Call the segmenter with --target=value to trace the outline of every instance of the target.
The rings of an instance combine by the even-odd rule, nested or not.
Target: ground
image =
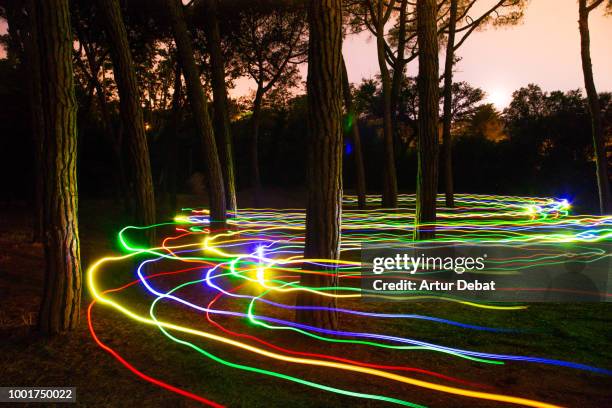
[[[17,203],[3,209],[0,226],[0,386],[76,386],[78,403],[89,406],[194,406],[199,404],[141,380],[95,344],[89,332],[85,313],[92,297],[84,292],[81,323],[74,333],[48,340],[35,335],[33,329],[42,288],[43,267],[42,246],[30,242],[31,209]],[[561,359],[608,368],[612,367],[611,331],[612,309],[609,303],[587,304],[537,304],[524,310],[489,313],[478,311],[456,303],[381,303],[368,307],[380,312],[399,312],[429,315],[480,325],[522,328],[524,333],[504,335],[458,329],[449,330],[435,323],[407,320],[397,321],[381,320],[373,321],[367,331],[407,336],[453,346],[490,352],[529,355]],[[138,369],[151,376],[227,406],[287,406],[288,402],[297,407],[344,406],[380,406],[389,404],[342,396],[274,378],[229,368],[197,355],[183,346],[170,342],[157,331],[137,325],[106,307],[97,304],[93,310],[93,325],[101,340],[113,348]],[[601,407],[609,405],[612,395],[610,377],[585,371],[530,363],[509,362],[502,368],[427,351],[397,351],[318,342],[296,334],[280,333],[242,324],[231,318],[217,318],[225,327],[255,335],[286,348],[343,356],[351,359],[427,369],[474,383],[485,384],[483,391],[514,395],[560,405],[579,407]],[[218,356],[323,383],[333,382],[336,387],[392,396],[428,406],[475,407],[506,405],[447,394],[337,370],[272,363],[268,360],[195,339],[190,339]],[[123,224],[118,207],[113,201],[81,201],[81,239],[84,266],[104,255],[117,252],[116,231]],[[356,319],[341,316],[340,326],[346,330],[363,330]],[[178,318],[194,326],[205,326],[201,316],[182,314]],[[413,372],[406,372],[414,378],[457,386],[461,385]],[[123,296],[137,302],[138,295],[127,290]],[[179,311],[162,307],[165,316],[173,316]],[[196,198],[183,197],[184,205],[190,205]]]

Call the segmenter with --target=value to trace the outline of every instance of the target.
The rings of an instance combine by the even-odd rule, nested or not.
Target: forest
[[[460,78],[468,66],[461,51],[477,37],[520,27],[530,16],[533,0],[0,0],[0,171],[3,189],[0,201],[0,360],[6,368],[0,387],[76,387],[76,404],[92,406],[287,406],[506,406],[604,406],[609,403],[612,356],[609,345],[612,223],[612,90],[599,87],[592,56],[611,55],[591,45],[593,19],[612,21],[611,0],[568,0],[576,23],[558,28],[573,35],[580,48],[563,50],[579,63],[581,83],[553,90],[537,75],[513,91],[505,107],[493,102],[489,90]],[[414,277],[384,270],[384,284],[372,284],[372,260],[409,254],[456,260],[477,256],[483,267],[460,275],[440,267],[434,271],[416,268]],[[352,38],[366,38],[375,55],[376,74],[355,79],[356,57],[345,44]],[[390,289],[403,278],[427,290]],[[1,391],[0,402],[64,402],[56,399],[18,401]],[[449,290],[458,281],[467,293]],[[493,293],[481,294],[484,280]],[[485,57],[477,69],[487,70]]]

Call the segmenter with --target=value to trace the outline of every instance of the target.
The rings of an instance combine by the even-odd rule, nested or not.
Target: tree
[[[114,77],[118,88],[120,99],[120,114],[128,152],[131,164],[131,171],[134,183],[133,190],[135,197],[135,209],[136,221],[142,225],[150,225],[155,224],[155,199],[153,187],[149,154],[145,130],[143,115],[132,55],[128,41],[127,32],[123,20],[118,0],[97,0],[98,10],[104,25],[110,46],[110,51],[113,67]],[[154,243],[154,229],[148,229],[146,235],[149,243]]]
[[[457,21],[458,5],[459,0],[450,0],[450,11],[448,33],[445,61],[444,82],[444,103],[443,110],[444,114],[443,125],[444,172],[445,188],[445,203],[447,207],[454,207],[454,189],[453,184],[452,161],[451,128],[452,90],[452,69],[454,61],[454,56],[455,34]]]
[[[455,62],[455,52],[475,30],[491,23],[495,26],[503,26],[517,23],[522,17],[526,2],[522,0],[499,0],[477,18],[470,17],[468,13],[477,0],[448,0],[448,10],[441,9],[442,16],[448,13],[448,18],[444,22],[447,32],[443,93],[444,97],[443,116],[443,138],[445,194],[445,203],[447,207],[454,207],[454,190],[453,181],[451,128],[452,122],[453,74],[452,68]],[[459,41],[454,40],[458,32],[460,36]],[[459,23],[460,27],[456,28]]]
[[[205,28],[210,59],[211,79],[213,94],[214,117],[213,119],[217,145],[220,151],[223,176],[226,199],[226,210],[233,212],[237,211],[236,188],[234,170],[233,151],[225,77],[225,65],[223,55],[221,51],[221,39],[219,27],[218,8],[218,0],[205,0],[205,11],[206,21]]]
[[[123,139],[123,132],[113,125],[112,113],[107,96],[109,92],[104,80],[105,63],[108,58],[110,51],[108,47],[100,38],[102,33],[92,22],[96,17],[96,9],[89,3],[76,2],[73,8],[73,26],[79,47],[75,54],[75,68],[80,70],[75,72],[82,74],[87,97],[86,103],[83,110],[87,113],[91,112],[94,105],[94,91],[97,101],[102,131],[111,148],[112,153],[114,185],[117,198],[123,201],[125,211],[129,214],[133,212],[124,158]]]
[[[240,12],[239,21],[232,40],[244,72],[249,77],[255,81],[257,86],[252,105],[251,130],[251,143],[250,147],[251,157],[251,183],[255,193],[255,201],[258,203],[261,187],[258,146],[262,104],[266,93],[275,87],[291,88],[297,85],[300,78],[297,66],[305,61],[307,52],[306,27],[303,9],[278,5],[270,9],[266,8],[258,9],[255,4]]]
[[[306,237],[304,255],[304,259],[338,259],[340,250],[340,242],[342,191],[342,55],[342,0],[313,0],[309,2],[308,13],[310,34],[308,59],[309,59],[307,84],[308,100],[309,157],[307,178],[308,188],[308,199],[306,217]],[[324,328],[333,329],[337,328],[336,297],[324,296],[314,292],[301,290],[297,296],[297,306],[313,306],[330,308],[323,310],[311,310],[297,309],[296,320],[302,323]],[[337,286],[338,280],[337,273],[322,274],[308,271],[303,271],[300,284],[312,288]]]
[[[419,101],[418,126],[418,150],[417,187],[417,198],[415,218],[415,229],[414,238],[418,240],[431,238],[435,237],[436,205],[438,181],[438,108],[439,104],[438,69],[438,42],[436,21],[437,9],[436,0],[419,0],[417,4],[417,25],[419,56],[419,72],[417,81]]]
[[[588,2],[585,0],[579,0],[579,29],[581,41],[581,56],[583,73],[591,121],[592,134],[595,156],[596,169],[599,198],[600,211],[602,215],[612,213],[612,198],[610,190],[610,183],[608,175],[608,164],[605,150],[604,133],[599,100],[594,80],[590,51],[590,37],[588,21],[590,12],[603,3],[603,0],[595,0]]]
[[[384,161],[382,203],[383,207],[392,208],[397,206],[397,197],[398,193],[394,143],[394,120],[397,109],[406,64],[416,57],[416,53],[405,59],[404,54],[407,45],[410,40],[407,36],[407,28],[409,12],[408,6],[412,4],[405,0],[398,1],[392,0],[386,2],[382,0],[355,0],[351,7],[353,18],[352,24],[356,32],[364,26],[376,37],[377,55],[379,66],[382,86],[383,118],[383,131]],[[396,45],[396,53],[387,41],[388,32],[386,26],[397,7],[399,8],[399,15],[394,32]],[[394,70],[390,73],[389,66]]]
[[[348,131],[351,133],[354,146],[354,158],[355,168],[356,188],[358,199],[358,209],[366,209],[366,191],[365,172],[362,153],[361,140],[358,123],[358,115],[353,103],[353,99],[345,62],[343,57],[342,62],[343,93],[347,120],[346,118]]]
[[[42,171],[44,156],[44,115],[42,103],[42,84],[40,68],[40,60],[39,39],[37,23],[36,5],[34,0],[28,0],[26,7],[29,21],[28,25],[29,29],[27,35],[24,48],[27,68],[29,76],[28,87],[28,93],[30,105],[30,111],[32,131],[32,136],[35,153],[34,157],[36,169],[35,178],[35,209],[36,209],[33,233],[33,242],[44,242],[44,180]]]
[[[206,95],[202,86],[198,69],[196,65],[190,35],[185,21],[182,3],[178,0],[164,0],[165,6],[173,33],[181,66],[183,70],[186,84],[186,88],[198,134],[201,139],[205,161],[207,169],[210,212],[211,222],[225,223],[226,217],[226,198],[222,171],[215,140],[214,132],[208,112]]]
[[[77,149],[76,106],[74,90],[72,62],[72,40],[68,0],[37,0],[34,5],[35,9],[31,16],[36,22],[39,55],[44,129],[44,154],[43,173],[45,178],[44,189],[44,225],[45,237],[44,242],[46,271],[43,298],[40,310],[38,326],[44,334],[55,334],[76,328],[79,318],[81,291],[81,273],[79,240],[77,214],[77,190],[76,171]]]

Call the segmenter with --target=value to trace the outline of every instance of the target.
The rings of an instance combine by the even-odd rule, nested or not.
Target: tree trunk
[[[451,0],[450,9],[447,46],[445,60],[444,83],[444,98],[443,135],[444,164],[445,196],[445,206],[450,208],[454,207],[454,193],[452,163],[452,142],[451,135],[452,113],[452,94],[454,51],[455,35],[458,4],[458,0]]]
[[[594,81],[590,51],[590,37],[588,21],[590,9],[588,9],[586,0],[579,0],[579,28],[581,39],[581,54],[583,73],[590,114],[596,166],[597,181],[599,194],[600,211],[602,215],[612,213],[612,199],[610,189],[610,182],[608,176],[608,166],[605,148],[603,127],[599,99]]]
[[[437,11],[436,0],[418,0],[417,5],[417,28],[419,55],[418,89],[419,101],[418,128],[418,158],[417,181],[417,199],[415,219],[415,231],[414,238],[418,240],[433,238],[435,234],[434,224],[436,220],[436,202],[438,178],[438,111],[439,107],[438,68],[438,45],[436,19]]]
[[[167,179],[167,183],[168,203],[169,209],[172,214],[176,213],[177,207],[178,168],[179,157],[178,142],[178,132],[181,120],[182,78],[180,63],[177,61],[176,65],[174,87],[174,91],[172,99],[172,114],[171,118],[170,129],[166,136],[167,136],[168,147],[166,159]]]
[[[225,68],[223,56],[221,50],[221,42],[219,29],[218,12],[218,0],[206,0],[206,34],[208,42],[212,75],[211,80],[213,93],[214,119],[214,128],[221,161],[226,199],[226,207],[227,211],[235,213],[237,209],[235,175],[233,157],[233,147],[229,115],[225,77]]]
[[[123,158],[123,142],[121,132],[113,128],[111,117],[106,99],[106,94],[102,84],[98,79],[98,73],[104,62],[104,56],[98,63],[92,49],[91,44],[87,44],[84,33],[77,31],[77,37],[79,41],[83,43],[91,75],[90,80],[90,85],[96,92],[102,120],[103,133],[111,148],[115,168],[113,173],[115,188],[115,192],[118,198],[123,204],[126,214],[132,214],[131,194],[129,190],[129,184],[125,170],[125,166]]]
[[[226,202],[223,175],[215,141],[214,133],[208,112],[206,96],[201,83],[198,69],[194,58],[191,39],[184,17],[182,3],[178,0],[164,0],[171,25],[186,83],[186,88],[198,134],[201,139],[204,157],[207,169],[209,198],[210,204],[210,221],[224,224],[226,220]]]
[[[132,57],[128,41],[127,32],[122,17],[118,0],[97,0],[98,8],[105,27],[110,47],[114,75],[120,98],[120,114],[132,170],[134,184],[136,221],[141,225],[150,225],[155,224],[155,199],[152,180],[150,161],[141,104]],[[155,240],[155,229],[148,229],[146,233],[147,241],[152,245]]]
[[[384,174],[382,198],[382,207],[387,208],[393,208],[397,207],[397,180],[393,137],[391,87],[391,83],[390,76],[385,57],[384,38],[383,0],[378,0],[377,51],[382,84],[383,112],[383,135],[384,155],[383,160],[384,170]]]
[[[258,85],[255,99],[253,105],[253,112],[251,120],[251,129],[252,137],[250,146],[251,166],[251,186],[253,190],[253,201],[255,206],[259,206],[261,203],[261,180],[259,164],[258,145],[260,123],[261,107],[263,99],[263,93],[262,86]]]
[[[304,259],[338,259],[340,250],[340,240],[342,189],[342,0],[311,0],[309,4],[308,13],[310,30],[308,76],[307,80],[308,108],[307,124],[309,132],[308,194]],[[310,292],[300,291],[297,298],[297,306],[310,306],[330,308],[322,310],[311,310],[297,309],[296,320],[301,323],[329,329],[337,329],[336,297],[323,296]],[[328,275],[315,274],[305,270],[301,277],[301,285],[314,288],[338,286],[337,270],[327,268]],[[318,268],[310,264],[307,269]],[[333,290],[324,292],[328,294],[334,294]]]
[[[397,56],[393,72],[391,83],[391,101],[392,123],[392,128],[394,144],[394,157],[399,161],[402,155],[402,150],[401,136],[399,130],[399,102],[404,78],[404,74],[406,63],[404,59],[406,44],[406,25],[408,0],[402,0],[400,4],[400,12],[398,22]]]
[[[40,55],[39,55],[37,17],[36,6],[34,0],[28,0],[27,9],[29,18],[28,27],[29,34],[26,39],[25,48],[25,54],[29,80],[28,83],[28,91],[30,110],[32,137],[34,148],[35,180],[34,203],[35,212],[33,228],[33,242],[43,242],[44,238],[44,218],[43,213],[44,195],[44,174],[42,170],[44,157],[44,116],[42,102],[41,88]]]
[[[342,62],[343,89],[345,108],[348,120],[348,125],[352,134],[354,149],[355,179],[356,189],[358,200],[358,209],[365,209],[367,200],[366,193],[365,173],[362,154],[361,140],[358,123],[358,116],[353,104],[349,80],[344,59],[343,57]]]
[[[43,173],[45,178],[44,191],[44,224],[45,238],[44,242],[46,271],[43,298],[40,310],[38,326],[44,334],[56,334],[75,328],[78,322],[81,296],[81,275],[77,212],[77,186],[76,173],[77,151],[76,103],[74,89],[72,59],[73,41],[70,28],[69,6],[67,0],[37,0],[35,13],[37,18],[38,38],[44,129],[45,148],[44,153]]]

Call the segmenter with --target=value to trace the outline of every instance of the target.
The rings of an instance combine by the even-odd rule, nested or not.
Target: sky
[[[488,102],[494,103],[498,109],[503,109],[509,103],[513,91],[530,83],[537,83],[546,91],[583,88],[583,81],[580,56],[580,43],[577,20],[578,8],[576,0],[530,0],[523,23],[516,26],[501,28],[491,28],[473,33],[457,52],[462,59],[455,68],[454,80],[467,82],[484,90]],[[590,15],[591,52],[597,91],[612,91],[612,16],[605,17],[602,5]],[[375,41],[366,33],[347,37],[343,45],[350,82],[360,82],[362,78],[373,78],[378,72]],[[237,81],[235,88],[230,90],[231,97],[249,95],[255,84],[245,78]],[[413,63],[408,68],[408,74],[415,76],[417,72],[417,65]],[[485,7],[495,0],[480,0],[481,7]],[[6,25],[0,22],[0,33],[6,33]],[[306,80],[306,66],[300,70]]]
[[[455,68],[454,80],[465,81],[484,90],[487,95],[487,102],[494,103],[500,111],[510,102],[513,91],[530,83],[537,83],[546,91],[583,88],[583,84],[578,26],[578,4],[576,0],[531,0],[522,23],[516,26],[474,32],[459,49],[457,53],[462,59]],[[597,91],[612,91],[612,16],[604,17],[603,5],[591,13],[589,21],[591,40],[591,52]],[[347,37],[343,45],[350,82],[360,82],[362,78],[372,78],[379,72],[374,39],[365,33]],[[248,94],[254,84],[247,80],[239,80],[231,93],[233,97]],[[416,76],[418,67],[414,62],[408,68],[408,75]],[[482,7],[491,4],[490,0],[481,0]],[[302,68],[302,75],[306,79],[306,69]],[[442,66],[444,56],[442,52],[440,61]]]

